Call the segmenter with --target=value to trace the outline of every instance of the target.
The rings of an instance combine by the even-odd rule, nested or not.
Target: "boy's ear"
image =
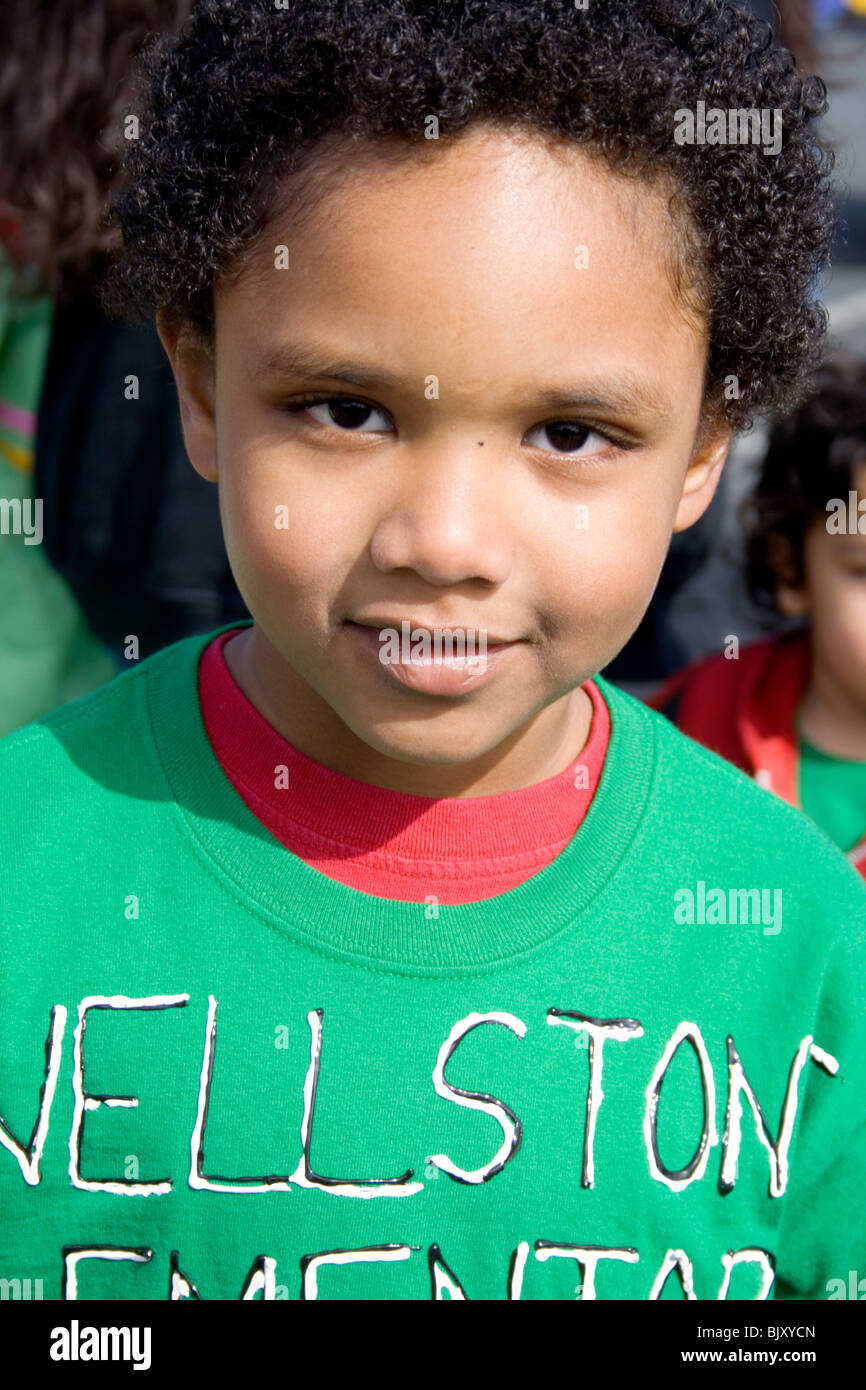
[[[673,531],[680,532],[689,528],[702,516],[714,496],[730,446],[733,432],[730,426],[721,422],[709,422],[700,426],[692,458],[685,477]]]
[[[777,579],[774,595],[777,607],[784,617],[799,618],[807,616],[809,609],[809,597],[806,585],[796,581],[796,568],[789,539],[781,533],[771,532],[768,537],[768,553],[770,565]]]
[[[202,477],[214,483],[217,479],[214,362],[212,349],[194,329],[180,321],[167,310],[160,309],[157,314],[157,330],[170,362],[178,392],[182,426],[187,453],[194,468]]]

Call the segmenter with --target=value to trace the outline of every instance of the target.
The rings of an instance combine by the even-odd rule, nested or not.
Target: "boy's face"
[[[804,585],[799,587],[781,586],[776,597],[780,607],[788,616],[807,616],[809,620],[813,683],[834,708],[866,721],[866,534],[828,530],[828,517],[815,520],[807,530],[803,548]],[[859,499],[866,499],[866,468],[865,464],[854,470],[852,485]]]
[[[396,166],[370,148],[355,151],[302,222],[274,217],[243,275],[216,288],[215,362],[160,321],[176,373],[188,448],[198,472],[219,482],[221,510],[231,567],[256,625],[239,639],[232,669],[268,719],[313,757],[364,779],[432,795],[472,786],[490,791],[540,780],[568,764],[567,740],[589,702],[577,687],[609,662],[634,632],[650,600],[673,532],[693,524],[711,500],[730,438],[722,427],[697,439],[706,351],[705,327],[686,317],[669,279],[671,233],[665,196],[643,182],[616,177],[576,148],[554,151],[535,138],[477,126],[454,143],[431,146]],[[486,673],[383,665],[378,632],[406,620],[416,629],[463,628],[487,634]],[[331,401],[296,408],[306,394]]]

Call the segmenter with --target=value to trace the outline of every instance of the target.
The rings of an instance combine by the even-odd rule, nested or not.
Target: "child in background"
[[[67,322],[73,304],[90,302],[99,314],[93,294],[118,233],[107,224],[107,203],[121,163],[131,70],[143,40],[186,17],[186,0],[4,0],[0,13],[0,506],[23,518],[31,533],[0,518],[0,736],[99,686],[116,674],[118,664],[95,630],[75,588],[55,566],[52,532],[69,527],[79,536],[110,535],[115,521],[107,487],[82,521],[74,505],[77,464],[90,443],[97,385],[94,360],[80,316],[67,361],[58,361],[58,326]],[[132,419],[114,380],[110,386],[114,416],[140,430],[152,403],[145,401]],[[106,470],[118,471],[126,437],[116,426],[106,446]],[[47,480],[41,462],[49,440],[56,446],[59,479]],[[77,403],[72,400],[80,375],[86,381]]]
[[[681,730],[742,768],[764,786],[805,811],[849,857],[866,878],[866,364],[842,359],[823,368],[807,401],[773,429],[754,492],[747,503],[747,583],[754,602],[782,617],[805,620],[805,625],[735,652],[702,660],[676,674],[649,702],[670,716]]]
[[[52,329],[53,303],[36,268],[16,266],[3,250],[4,244],[13,244],[14,221],[0,203],[0,510],[0,738],[66,701],[81,697],[115,674],[114,661],[90,630],[67,584],[52,567],[43,549],[43,498],[34,495],[34,455],[38,409]]]
[[[119,231],[109,223],[108,208],[133,125],[130,121],[134,64],[147,38],[175,30],[188,15],[188,0],[4,0],[0,13],[0,496],[25,509],[41,508],[43,527],[38,543],[0,530],[0,735],[108,681],[128,660],[130,634],[144,655],[180,637],[246,614],[229,574],[213,492],[189,468],[176,415],[174,384],[153,324],[133,327],[106,319],[98,291]],[[195,519],[195,537],[180,547],[176,537],[190,530]]]
[[[862,1179],[866,1157],[866,899],[850,864],[806,819],[599,677],[645,613],[671,539],[708,508],[734,431],[755,411],[787,403],[822,351],[823,319],[811,293],[833,238],[827,163],[813,130],[824,97],[746,11],[710,0],[528,0],[478,5],[474,0],[200,0],[182,37],[157,48],[119,210],[125,240],[114,295],[126,310],[151,305],[176,377],[189,459],[218,489],[229,558],[253,621],[176,643],[89,697],[1,743],[0,1189],[7,1268],[64,1298],[521,1299],[823,1299],[866,1260]],[[712,91],[732,106],[777,111],[781,146],[677,144],[674,125]]]

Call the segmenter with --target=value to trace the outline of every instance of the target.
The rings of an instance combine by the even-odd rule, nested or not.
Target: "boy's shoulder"
[[[866,918],[866,894],[862,880],[843,854],[804,813],[765,788],[738,767],[683,732],[660,713],[624,691],[603,682],[614,728],[625,719],[645,725],[655,760],[651,834],[669,839],[672,854],[678,854],[690,843],[698,855],[719,855],[733,862],[763,865],[767,874],[797,880],[804,891],[813,887],[819,898],[830,882],[835,892],[849,893]]]
[[[34,814],[45,814],[80,796],[137,795],[158,776],[158,759],[153,737],[150,690],[154,677],[165,674],[194,697],[198,656],[211,634],[181,640],[147,658],[90,693],[51,712],[0,739],[0,784],[5,826],[14,823],[16,804],[26,804],[25,820],[32,825]]]
[[[800,698],[808,669],[808,637],[804,629],[786,630],[742,646],[737,646],[699,658],[672,675],[645,699],[649,707],[664,714],[677,727],[734,764],[752,772],[753,741],[747,730],[757,722],[765,733],[789,737],[793,711]]]
[[[794,833],[804,828],[808,838],[815,829],[807,817],[761,786],[740,768],[682,730],[661,712],[626,692],[605,682],[604,691],[611,707],[612,723],[627,713],[629,720],[643,721],[655,749],[658,789],[677,809],[677,816],[691,819],[719,821],[722,810],[733,807],[746,816],[756,815],[778,827],[789,826]],[[822,845],[826,837],[815,830],[814,839]]]

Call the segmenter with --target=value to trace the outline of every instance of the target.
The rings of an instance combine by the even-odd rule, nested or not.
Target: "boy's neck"
[[[388,757],[361,740],[253,626],[229,639],[224,648],[225,660],[233,679],[260,714],[292,746],[325,767],[364,782],[406,794],[430,797],[486,796],[517,790],[556,776],[578,757],[589,737],[593,706],[586,692],[578,687],[543,710],[508,740],[483,757],[468,763],[433,765]]]

